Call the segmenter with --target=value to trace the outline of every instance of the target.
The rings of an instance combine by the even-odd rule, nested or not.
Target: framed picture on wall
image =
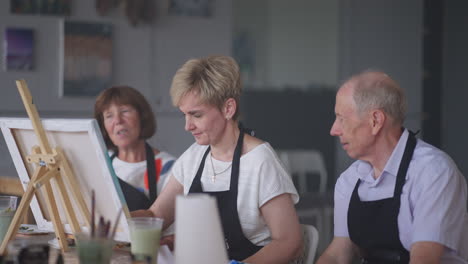
[[[171,15],[194,16],[199,17],[211,17],[213,14],[213,0],[169,0],[169,8],[168,13]]]
[[[112,54],[113,50],[112,37],[112,25],[99,23],[71,22],[64,22],[64,39],[63,70],[63,84],[60,91],[60,96],[84,96],[91,97],[95,96],[104,89],[110,86],[112,78]]]
[[[27,28],[6,28],[4,36],[4,69],[8,71],[29,71],[33,69],[34,65],[34,33],[33,29]]]
[[[34,14],[55,15],[70,15],[71,11],[71,4],[72,0],[10,0],[10,12],[14,14]]]

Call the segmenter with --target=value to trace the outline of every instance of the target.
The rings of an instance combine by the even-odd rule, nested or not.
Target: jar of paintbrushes
[[[95,193],[93,189],[92,193],[90,231],[89,233],[80,233],[76,235],[77,249],[77,253],[80,263],[85,264],[106,264],[110,263],[114,244],[113,240],[121,213],[121,210],[118,214],[113,225],[112,225],[110,220],[106,220],[102,215],[96,225]]]

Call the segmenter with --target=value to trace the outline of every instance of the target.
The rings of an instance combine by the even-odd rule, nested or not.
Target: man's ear
[[[227,120],[231,120],[235,113],[236,113],[237,105],[235,100],[233,99],[235,98],[230,98],[226,100],[223,107],[223,114]]]
[[[371,111],[371,116],[370,120],[372,129],[372,134],[375,135],[381,130],[384,125],[386,120],[386,113],[379,109],[376,109]]]

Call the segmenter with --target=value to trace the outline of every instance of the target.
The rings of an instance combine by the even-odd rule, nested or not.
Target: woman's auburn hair
[[[122,105],[129,105],[137,110],[140,120],[140,133],[139,138],[145,140],[152,137],[155,134],[157,127],[155,116],[150,105],[143,95],[139,91],[132,87],[128,86],[113,86],[107,89],[106,89],[99,94],[96,100],[94,108],[94,117],[98,123],[105,141],[107,148],[116,151],[117,148],[110,138],[104,126],[104,111],[109,108],[111,104]]]

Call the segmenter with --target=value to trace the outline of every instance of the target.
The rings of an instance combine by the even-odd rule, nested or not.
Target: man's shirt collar
[[[400,137],[398,142],[386,164],[381,175],[376,179],[374,179],[373,174],[373,168],[370,163],[363,161],[360,162],[357,167],[357,172],[361,180],[366,182],[374,186],[378,185],[382,180],[383,177],[389,177],[385,175],[389,175],[396,178],[400,164],[406,145],[408,139],[409,133],[407,129],[405,129]]]

